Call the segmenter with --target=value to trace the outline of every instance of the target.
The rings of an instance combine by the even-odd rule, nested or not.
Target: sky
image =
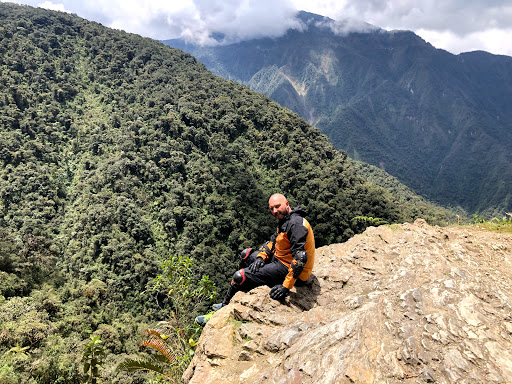
[[[491,53],[512,56],[512,0],[303,0],[79,0],[9,0],[13,2],[73,13],[88,20],[99,22],[106,26],[160,40],[181,37],[193,42],[204,44],[212,42],[211,33],[216,32],[230,36],[233,41],[268,36],[281,36],[288,28],[302,28],[294,16],[299,9],[341,21],[347,19],[366,22],[386,30],[411,30],[435,47],[446,50],[454,54],[478,50],[483,50]],[[348,25],[359,25],[355,22]]]

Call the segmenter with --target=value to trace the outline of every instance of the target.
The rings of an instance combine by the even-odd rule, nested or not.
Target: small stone
[[[363,301],[363,298],[360,296],[352,296],[345,298],[343,301],[344,303],[348,308],[353,310],[359,308],[361,305]]]
[[[431,359],[430,355],[426,352],[422,350],[418,354],[418,358],[421,362],[422,363],[426,365],[427,364],[431,361]]]
[[[469,366],[468,362],[460,352],[456,349],[450,349],[444,354],[445,360],[445,364],[458,369],[459,370],[463,372],[467,372],[469,368]]]
[[[435,374],[429,367],[425,366],[421,373],[421,377],[423,380],[424,381],[428,383],[436,383]]]
[[[257,351],[258,349],[258,344],[253,340],[251,340],[247,342],[241,347],[245,350],[251,352]]]
[[[251,354],[247,351],[243,351],[239,354],[238,361],[249,361],[253,360],[253,358]]]
[[[218,359],[208,359],[208,363],[213,367],[217,367],[222,366],[222,360]]]

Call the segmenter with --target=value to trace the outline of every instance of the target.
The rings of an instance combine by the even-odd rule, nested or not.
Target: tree
[[[103,364],[103,360],[105,356],[104,348],[100,345],[101,341],[100,336],[90,336],[91,342],[87,345],[83,354],[82,361],[84,363],[83,370],[83,377],[82,382],[89,384],[98,384],[99,372],[99,367]]]

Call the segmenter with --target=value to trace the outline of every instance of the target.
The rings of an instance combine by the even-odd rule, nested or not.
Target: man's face
[[[286,199],[278,197],[272,197],[269,201],[269,208],[273,216],[278,220],[282,219],[289,211],[289,204],[287,200],[286,202]]]

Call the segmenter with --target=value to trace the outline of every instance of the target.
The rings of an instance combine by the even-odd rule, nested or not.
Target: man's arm
[[[258,254],[257,257],[261,257],[262,259],[266,261],[270,258],[272,258],[275,250],[275,243],[279,230],[279,228],[272,236],[270,240],[266,243],[262,245]]]
[[[290,226],[287,231],[288,239],[290,243],[290,250],[292,255],[292,259],[287,276],[286,276],[282,286],[288,289],[291,289],[302,272],[307,262],[308,258],[307,252],[305,251],[305,247],[308,233],[308,229],[305,225],[305,220],[301,216],[301,218],[290,223]]]

